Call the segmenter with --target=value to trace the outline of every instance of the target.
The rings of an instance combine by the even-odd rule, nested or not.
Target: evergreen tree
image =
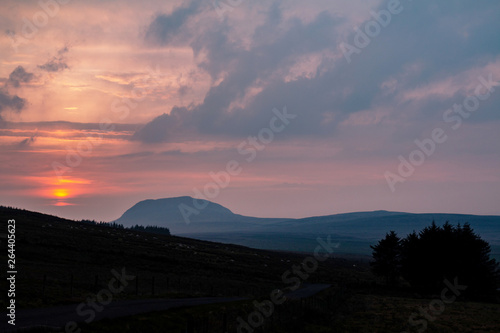
[[[371,262],[372,270],[376,275],[385,277],[388,285],[395,285],[400,274],[401,250],[401,240],[394,231],[390,231],[385,238],[379,241],[377,245],[371,247],[373,250],[373,255],[374,261]]]
[[[499,275],[498,264],[494,259],[490,259],[491,250],[489,244],[473,231],[469,224],[454,226],[447,222],[440,228],[433,222],[430,226],[425,228],[419,233],[413,232],[400,241],[396,234],[392,231],[374,247],[372,245],[374,261],[372,265],[373,272],[377,275],[386,277],[388,282],[394,283],[397,279],[399,274],[414,287],[424,292],[439,292],[443,287],[444,280],[454,281],[456,277],[461,284],[467,286],[466,294],[473,295],[493,295],[499,284]]]

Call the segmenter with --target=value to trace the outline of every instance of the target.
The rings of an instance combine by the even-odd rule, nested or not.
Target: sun
[[[67,197],[69,195],[69,191],[66,189],[56,189],[53,191],[53,195],[56,197],[61,198]]]

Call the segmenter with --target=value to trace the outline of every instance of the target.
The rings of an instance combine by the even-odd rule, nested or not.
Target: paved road
[[[156,311],[164,311],[172,308],[196,306],[199,305],[231,302],[246,299],[238,297],[207,297],[203,298],[163,299],[128,300],[122,301],[115,301],[105,306],[101,312],[94,311],[96,316],[94,320],[100,320],[106,318],[114,318],[134,315]],[[14,332],[17,330],[33,327],[42,326],[57,328],[65,327],[68,322],[81,322],[89,317],[88,313],[81,317],[77,312],[78,304],[47,308],[18,310],[16,313],[16,326],[8,325],[6,313],[2,313],[0,325],[0,332]],[[301,289],[285,294],[288,299],[297,299],[310,297],[331,286],[326,284],[304,284]],[[82,312],[89,311],[89,307],[86,306]]]
[[[115,301],[104,307],[102,312],[95,312],[96,316],[95,320],[107,318],[114,318],[123,316],[127,316],[150,312],[167,310],[172,308],[230,302],[241,300],[245,298],[233,297],[207,297],[205,298],[163,299],[130,300],[122,301]],[[57,328],[64,327],[69,321],[81,322],[89,317],[88,313],[83,317],[78,315],[76,309],[79,304],[47,308],[18,310],[16,313],[16,326],[12,326],[6,322],[8,317],[3,312],[0,327],[0,332],[13,332],[25,328],[40,326],[57,327]],[[88,311],[89,307],[85,307],[83,311]]]
[[[323,290],[328,289],[331,285],[329,284],[304,284],[301,288],[292,292],[286,294],[287,299],[298,299],[310,297],[318,293]]]

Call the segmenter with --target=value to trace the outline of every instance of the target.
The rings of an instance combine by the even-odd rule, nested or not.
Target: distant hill
[[[209,232],[224,232],[233,231],[256,230],[257,227],[270,223],[281,221],[288,219],[259,218],[243,216],[232,212],[228,209],[216,203],[200,199],[195,199],[189,196],[184,196],[180,197],[168,198],[154,200],[150,199],[139,202],[129,209],[118,219],[114,222],[124,225],[126,228],[137,224],[145,226],[149,225],[165,227],[169,228],[172,233]],[[184,210],[185,214],[190,216],[187,222],[180,210]]]
[[[487,240],[500,245],[500,216],[491,216],[456,214],[434,213],[414,213],[379,211],[361,212],[340,214],[325,216],[312,217],[281,222],[276,223],[266,226],[265,230],[276,232],[281,230],[285,230],[290,233],[297,233],[306,232],[316,234],[323,233],[336,234],[348,237],[354,237],[364,239],[379,239],[384,236],[388,231],[393,230],[402,236],[412,232],[413,230],[418,231],[429,225],[434,221],[439,225],[441,225],[448,221],[453,224],[463,223],[468,223]]]
[[[127,226],[136,225],[155,225],[169,228],[173,234],[213,241],[236,244],[263,249],[272,249],[292,251],[310,251],[315,248],[316,237],[328,235],[342,244],[338,252],[370,255],[371,251],[369,245],[374,244],[390,230],[394,230],[402,237],[413,231],[420,231],[434,220],[439,226],[448,221],[453,224],[469,223],[478,234],[492,245],[492,250],[496,257],[500,256],[500,216],[481,216],[477,215],[425,213],[419,214],[400,212],[381,211],[347,213],[298,219],[272,219],[258,218],[239,215],[220,205],[209,201],[199,200],[198,204],[206,207],[191,215],[189,225],[185,222],[179,207],[182,203],[188,207],[193,207],[193,197],[182,197],[141,201],[125,212],[116,222]]]

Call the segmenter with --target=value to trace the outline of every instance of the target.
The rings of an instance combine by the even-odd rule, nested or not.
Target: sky
[[[197,0],[190,1],[74,0],[1,0],[0,9],[0,203],[74,219],[114,220],[140,200],[190,195],[217,202],[240,214],[263,217],[302,217],[360,211],[382,210],[500,215],[500,26],[498,1],[324,0],[301,1]]]

